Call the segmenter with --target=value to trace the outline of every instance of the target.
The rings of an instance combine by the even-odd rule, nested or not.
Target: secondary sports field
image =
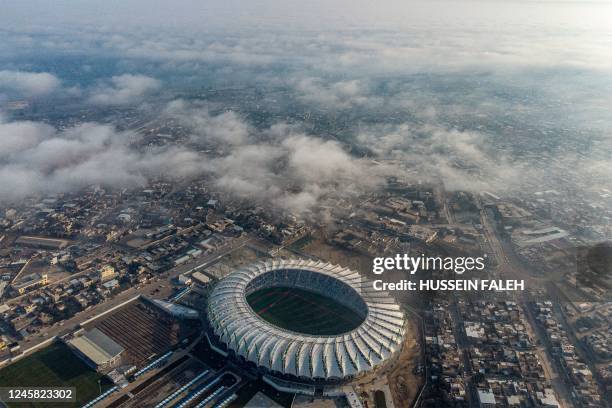
[[[247,300],[255,312],[267,321],[281,328],[305,334],[318,335],[335,335],[347,332],[358,326],[364,320],[361,316],[349,308],[326,296],[302,289],[286,287],[273,287],[259,290],[248,295]]]
[[[103,391],[111,386],[110,382],[77,358],[67,346],[62,343],[56,342],[51,345],[0,370],[0,385],[4,387],[11,386],[26,387],[30,386],[43,387],[76,387],[76,403],[72,404],[60,403],[21,403],[13,405],[20,407],[37,407],[46,408],[58,406],[66,408],[72,406],[79,407],[99,395],[100,389],[97,381],[101,378],[101,387]]]

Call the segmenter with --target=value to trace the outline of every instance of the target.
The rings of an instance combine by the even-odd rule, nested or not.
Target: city
[[[95,25],[52,26],[42,14],[31,26],[19,26],[28,5],[14,5],[0,37],[0,137],[0,406],[157,407],[375,407],[608,407],[612,400],[612,186],[609,102],[612,60],[609,26],[592,17],[597,39],[584,33],[572,13],[599,14],[608,5],[525,4],[532,25],[524,25],[514,1],[488,6],[474,15],[444,0],[448,7],[483,24],[472,31],[453,18],[450,27],[438,27],[437,7],[421,3],[408,28],[394,19],[413,13],[392,1],[384,16],[392,28],[376,28],[368,13],[355,5],[355,27],[335,19],[345,11],[328,5],[299,5],[295,13],[269,1],[274,12],[247,5],[255,20],[233,18],[234,6],[215,2],[214,11],[189,4],[158,6],[186,27],[148,16],[131,29],[114,26],[89,3],[69,12]],[[8,390],[61,389],[75,393],[70,401],[8,398]],[[495,31],[485,16],[498,13],[509,24],[495,45],[480,42]],[[563,22],[569,46],[562,53],[552,33]],[[322,17],[305,17],[309,6],[329,12]],[[539,9],[559,8],[559,22]],[[539,39],[541,47],[520,44],[528,36]],[[586,50],[568,39],[585,35]],[[116,19],[123,15],[110,6],[100,6]],[[119,8],[143,7],[138,0],[131,0]],[[199,18],[211,25],[202,31]]]

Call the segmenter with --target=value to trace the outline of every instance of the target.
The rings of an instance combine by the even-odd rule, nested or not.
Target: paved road
[[[464,369],[467,377],[471,377],[474,373],[472,362],[469,356],[469,352],[471,345],[469,340],[465,332],[465,327],[463,318],[458,307],[458,300],[455,292],[452,298],[449,311],[451,314],[454,325],[453,326],[455,339],[459,354],[463,361]],[[476,388],[471,379],[468,383],[468,402],[470,407],[479,407],[478,397]]]
[[[498,263],[499,275],[507,279],[524,279],[526,289],[533,287],[541,287],[548,279],[535,276],[525,268],[514,252],[510,244],[500,237],[491,214],[477,198],[477,204],[481,211],[481,222],[483,226],[486,238]],[[549,352],[544,347],[540,346],[536,350],[541,361],[546,375],[550,380],[554,390],[559,398],[559,402],[564,408],[573,406],[569,403],[571,397],[566,384]],[[546,337],[539,327],[529,304],[529,300],[524,292],[512,292],[515,301],[523,307],[532,333],[540,344],[546,344]]]
[[[570,389],[566,382],[570,381],[562,374],[562,369],[559,363],[550,357],[551,350],[547,346],[549,343],[542,327],[538,323],[532,305],[532,300],[525,295],[520,298],[519,303],[522,307],[529,324],[528,329],[534,339],[539,339],[539,344],[536,349],[536,351],[542,363],[546,375],[550,380],[553,387],[557,394],[559,402],[563,408],[568,408],[572,407]]]

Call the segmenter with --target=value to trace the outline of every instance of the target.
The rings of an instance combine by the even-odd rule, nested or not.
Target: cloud
[[[208,144],[212,142],[219,144],[238,145],[247,142],[249,131],[249,126],[232,111],[228,111],[215,115],[211,115],[206,104],[198,103],[188,103],[182,100],[175,100],[167,105],[164,114],[180,121],[191,130],[191,140],[197,144]]]
[[[46,72],[39,72],[41,73],[18,71],[2,70],[0,73],[0,92],[7,92],[22,97],[36,97],[45,96],[57,90],[61,86],[61,81],[55,76]]]
[[[157,90],[161,87],[161,82],[154,78],[143,75],[123,74],[124,75],[114,76],[107,81],[105,81],[90,91],[89,102],[98,105],[122,105],[131,104],[142,101],[145,96]]]
[[[406,123],[397,125],[377,125],[366,128],[356,137],[357,144],[373,153],[377,158],[396,161],[417,172],[417,177],[431,180],[439,177],[449,190],[485,191],[508,191],[516,188],[528,172],[524,164],[511,158],[500,151],[492,149],[488,136],[479,132],[453,129],[436,124],[426,123],[421,124]]]
[[[42,140],[50,136],[54,133],[54,129],[50,126],[45,124],[30,121],[14,122],[5,122],[0,115],[0,162],[8,156],[36,146]]]
[[[368,161],[355,158],[342,149],[337,142],[323,140],[298,133],[286,135],[286,139],[277,144],[270,141],[237,146],[227,155],[210,159],[210,170],[218,177],[214,179],[215,186],[235,196],[297,213],[316,210],[317,206],[329,199],[351,199],[362,193],[374,191],[385,184],[384,175]]]
[[[320,78],[310,78],[297,79],[293,84],[298,100],[316,108],[326,108],[347,109],[358,106],[373,105],[380,102],[380,98],[369,91],[362,81],[358,80],[350,80],[333,82],[325,81]]]
[[[206,172],[213,176],[212,181],[215,187],[236,197],[247,199],[253,202],[264,203],[274,208],[300,213],[313,211],[326,200],[340,198],[349,199],[361,193],[375,190],[385,184],[384,174],[369,161],[356,158],[349,154],[339,143],[306,134],[297,127],[281,123],[262,130],[251,129],[237,114],[227,112],[212,116],[206,105],[175,101],[166,109],[166,113],[180,120],[191,135],[190,140],[195,146],[220,147],[217,151],[206,160]]]
[[[277,15],[286,3],[265,9],[275,16],[272,29],[247,13],[238,19],[230,3],[216,4],[227,12],[197,14],[191,1],[181,5],[191,12],[176,19],[165,17],[151,26],[128,28],[47,24],[37,29],[18,23],[1,33],[0,54],[16,56],[15,61],[38,55],[43,45],[52,58],[78,54],[109,61],[105,68],[118,70],[118,77],[94,80],[94,85],[84,85],[83,94],[88,101],[102,105],[139,103],[162,86],[154,77],[163,78],[169,92],[215,87],[214,103],[173,102],[161,113],[178,120],[189,132],[184,146],[175,146],[177,158],[184,154],[187,165],[176,174],[208,174],[220,190],[273,205],[306,212],[333,196],[371,191],[383,184],[384,172],[346,152],[368,152],[371,157],[414,169],[415,178],[441,177],[450,189],[522,191],[526,183],[549,185],[575,170],[577,174],[565,182],[574,190],[589,185],[609,185],[610,145],[596,145],[599,135],[610,131],[612,49],[609,5],[530,2],[481,2],[473,9],[452,1],[430,2],[393,2],[392,7],[370,6],[341,8],[329,3],[317,5],[334,12],[324,13],[310,3],[298,6],[317,9],[308,21],[302,13],[291,14],[309,29],[303,30]],[[144,181],[152,171],[173,174],[158,158],[168,159],[169,146],[145,158],[129,145],[118,151],[142,166],[131,169]],[[6,149],[30,149],[39,139],[7,137]],[[63,141],[43,146],[78,151],[66,132],[51,131]],[[281,122],[267,129],[257,128],[269,118],[292,121],[292,126]],[[195,21],[195,26],[168,27],[157,23]],[[219,102],[234,92],[252,99]],[[82,170],[94,171],[103,164],[87,160]],[[29,169],[11,161],[22,171],[21,178],[34,177]],[[182,6],[167,3],[169,16]],[[318,30],[320,20],[338,19]],[[146,72],[153,77],[119,73]],[[327,134],[331,134],[342,142],[330,142]],[[360,13],[360,19],[348,18],[347,14]],[[202,24],[204,17],[217,25]],[[240,26],[240,30],[229,29],[232,23]],[[28,124],[37,131],[41,124]]]
[[[100,184],[115,187],[132,187],[146,184],[150,177],[162,176],[171,179],[179,179],[201,173],[202,169],[201,158],[195,153],[179,147],[163,147],[142,152],[134,148],[130,143],[137,139],[137,135],[130,132],[120,132],[111,126],[94,123],[85,123],[62,131],[40,123],[21,121],[8,122],[0,120],[0,140],[9,140],[11,143],[3,143],[0,153],[0,197],[2,201],[15,201],[31,195],[42,194],[51,194],[77,190],[93,184]]]
[[[24,98],[34,98],[52,96],[58,98],[68,97],[73,98],[86,98],[89,103],[97,105],[118,105],[135,104],[143,101],[146,96],[161,88],[161,81],[148,76],[136,74],[124,74],[98,80],[96,85],[85,87],[74,85],[69,87],[63,86],[62,81],[54,75],[46,72],[32,72],[5,70],[0,70],[0,97],[4,96]]]
[[[314,211],[329,199],[349,199],[365,192],[372,191],[384,185],[386,175],[369,161],[353,157],[337,142],[310,136],[291,126],[280,124],[261,130],[251,129],[238,115],[228,113],[212,114],[206,106],[177,101],[170,104],[163,114],[181,121],[190,136],[184,145],[173,144],[145,150],[139,147],[146,143],[138,134],[128,131],[119,131],[112,126],[95,123],[85,123],[60,131],[42,123],[22,121],[0,121],[0,140],[7,140],[0,151],[0,196],[2,201],[15,201],[31,195],[75,191],[93,184],[99,184],[116,188],[144,186],[153,178],[183,181],[207,175],[216,188],[231,196],[267,205],[272,209],[284,210],[302,214]],[[210,142],[221,149],[210,155],[202,152],[201,146],[211,146]]]

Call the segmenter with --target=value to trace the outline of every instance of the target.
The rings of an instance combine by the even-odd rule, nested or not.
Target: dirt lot
[[[421,354],[420,347],[416,340],[418,335],[417,326],[418,321],[414,320],[410,320],[407,324],[405,340],[403,347],[399,354],[395,359],[379,369],[355,380],[352,384],[361,396],[366,399],[371,407],[375,407],[374,396],[376,390],[383,390],[388,387],[393,398],[393,406],[400,408],[411,406],[418,393],[423,382],[423,378],[419,374],[414,374],[413,370],[421,363]],[[387,406],[392,406],[388,402]],[[408,315],[409,319],[413,317]]]
[[[368,275],[372,268],[372,260],[367,256],[358,252],[345,249],[330,245],[320,238],[312,237],[308,242],[304,243],[301,250],[304,254],[311,255],[317,258],[334,264],[341,265]]]
[[[412,406],[412,402],[416,397],[423,383],[423,376],[414,373],[413,369],[421,364],[421,354],[420,347],[416,340],[418,333],[417,321],[411,320],[408,324],[407,335],[404,345],[397,362],[388,374],[389,385],[391,390],[396,407],[404,406],[405,401],[410,401]]]
[[[232,269],[236,269],[249,264],[255,262],[260,259],[259,254],[253,249],[245,246],[223,257],[222,262],[227,266]]]

